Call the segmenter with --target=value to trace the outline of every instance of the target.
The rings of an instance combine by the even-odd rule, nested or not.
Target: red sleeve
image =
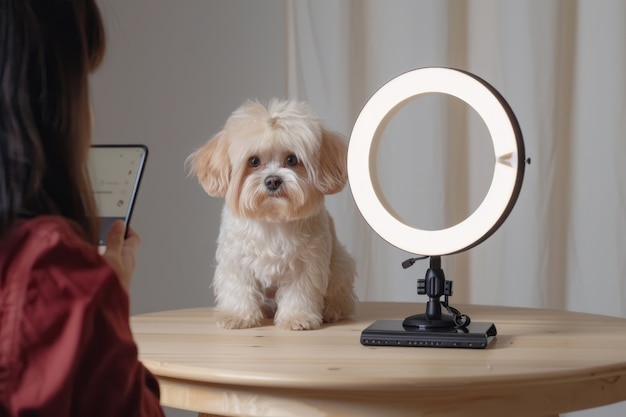
[[[29,221],[9,238],[10,242],[4,243],[0,255],[2,286],[0,296],[0,416],[6,408],[9,416],[37,415],[38,417],[79,416],[142,417],[165,416],[160,406],[158,385],[155,379],[138,360],[138,354],[129,325],[129,300],[114,271],[98,253],[96,248],[84,242],[67,222],[59,218],[43,218]]]
[[[79,360],[77,373],[74,383],[74,391],[82,393],[76,397],[76,416],[94,415],[96,409],[98,415],[109,416],[127,416],[131,417],[164,416],[159,401],[158,383],[154,377],[138,360],[138,352],[130,330],[128,318],[128,298],[117,281],[103,287],[98,304],[90,321],[85,326],[86,343]],[[85,387],[94,387],[86,390]]]

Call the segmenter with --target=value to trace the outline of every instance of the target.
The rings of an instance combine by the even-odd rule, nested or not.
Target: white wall
[[[94,143],[144,143],[151,149],[131,224],[143,238],[131,292],[132,314],[169,309],[210,305],[214,302],[209,286],[213,271],[213,263],[222,202],[205,194],[195,179],[187,177],[184,167],[185,158],[221,128],[229,114],[247,98],[265,99],[285,96],[284,0],[247,1],[241,0],[99,0],[107,30],[108,49],[104,64],[92,78],[92,102],[95,112]],[[168,416],[190,416],[195,414],[168,409]]]
[[[208,197],[194,178],[188,177],[184,167],[185,158],[221,128],[229,114],[247,98],[266,98],[285,95],[284,0],[258,2],[236,0],[100,0],[100,5],[106,22],[108,49],[104,64],[92,78],[92,101],[96,115],[94,143],[145,143],[151,149],[132,222],[142,239],[132,291],[132,313],[211,304],[213,299],[209,289],[222,200]]]

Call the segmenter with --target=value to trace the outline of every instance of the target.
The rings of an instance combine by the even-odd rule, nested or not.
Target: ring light
[[[502,224],[512,209],[520,191],[525,167],[525,151],[520,127],[511,109],[502,96],[489,84],[475,75],[460,70],[438,67],[427,67],[407,72],[391,80],[377,91],[365,105],[356,121],[350,139],[347,159],[349,183],[357,206],[370,227],[385,240],[397,247],[410,253],[431,256],[445,255],[464,251],[484,241]],[[482,203],[468,218],[453,226],[438,230],[424,230],[407,225],[390,205],[382,192],[378,177],[376,156],[382,134],[390,120],[404,105],[418,96],[429,93],[442,93],[456,97],[471,106],[484,120],[493,142],[495,161],[491,185]]]

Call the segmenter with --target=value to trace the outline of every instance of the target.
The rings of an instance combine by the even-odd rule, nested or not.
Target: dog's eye
[[[285,160],[286,165],[291,166],[296,166],[299,162],[299,161],[296,155],[290,154],[292,155],[287,156]]]
[[[261,161],[259,157],[254,156],[250,158],[248,162],[248,165],[253,168],[259,167],[261,163]]]

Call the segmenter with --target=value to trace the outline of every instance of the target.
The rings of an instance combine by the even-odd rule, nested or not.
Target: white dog
[[[322,322],[334,322],[351,314],[355,303],[353,286],[355,275],[354,261],[337,239],[333,221],[324,205],[324,196],[342,191],[347,181],[347,142],[339,135],[325,130],[309,106],[302,102],[273,99],[265,107],[257,101],[247,101],[229,117],[223,129],[202,147],[189,156],[188,163],[207,193],[212,196],[225,198],[216,256],[217,264],[213,285],[216,298],[219,325],[226,328],[245,328],[257,326],[264,317],[274,315],[275,325],[285,329],[302,330],[319,328]],[[268,315],[268,300],[275,304]]]

